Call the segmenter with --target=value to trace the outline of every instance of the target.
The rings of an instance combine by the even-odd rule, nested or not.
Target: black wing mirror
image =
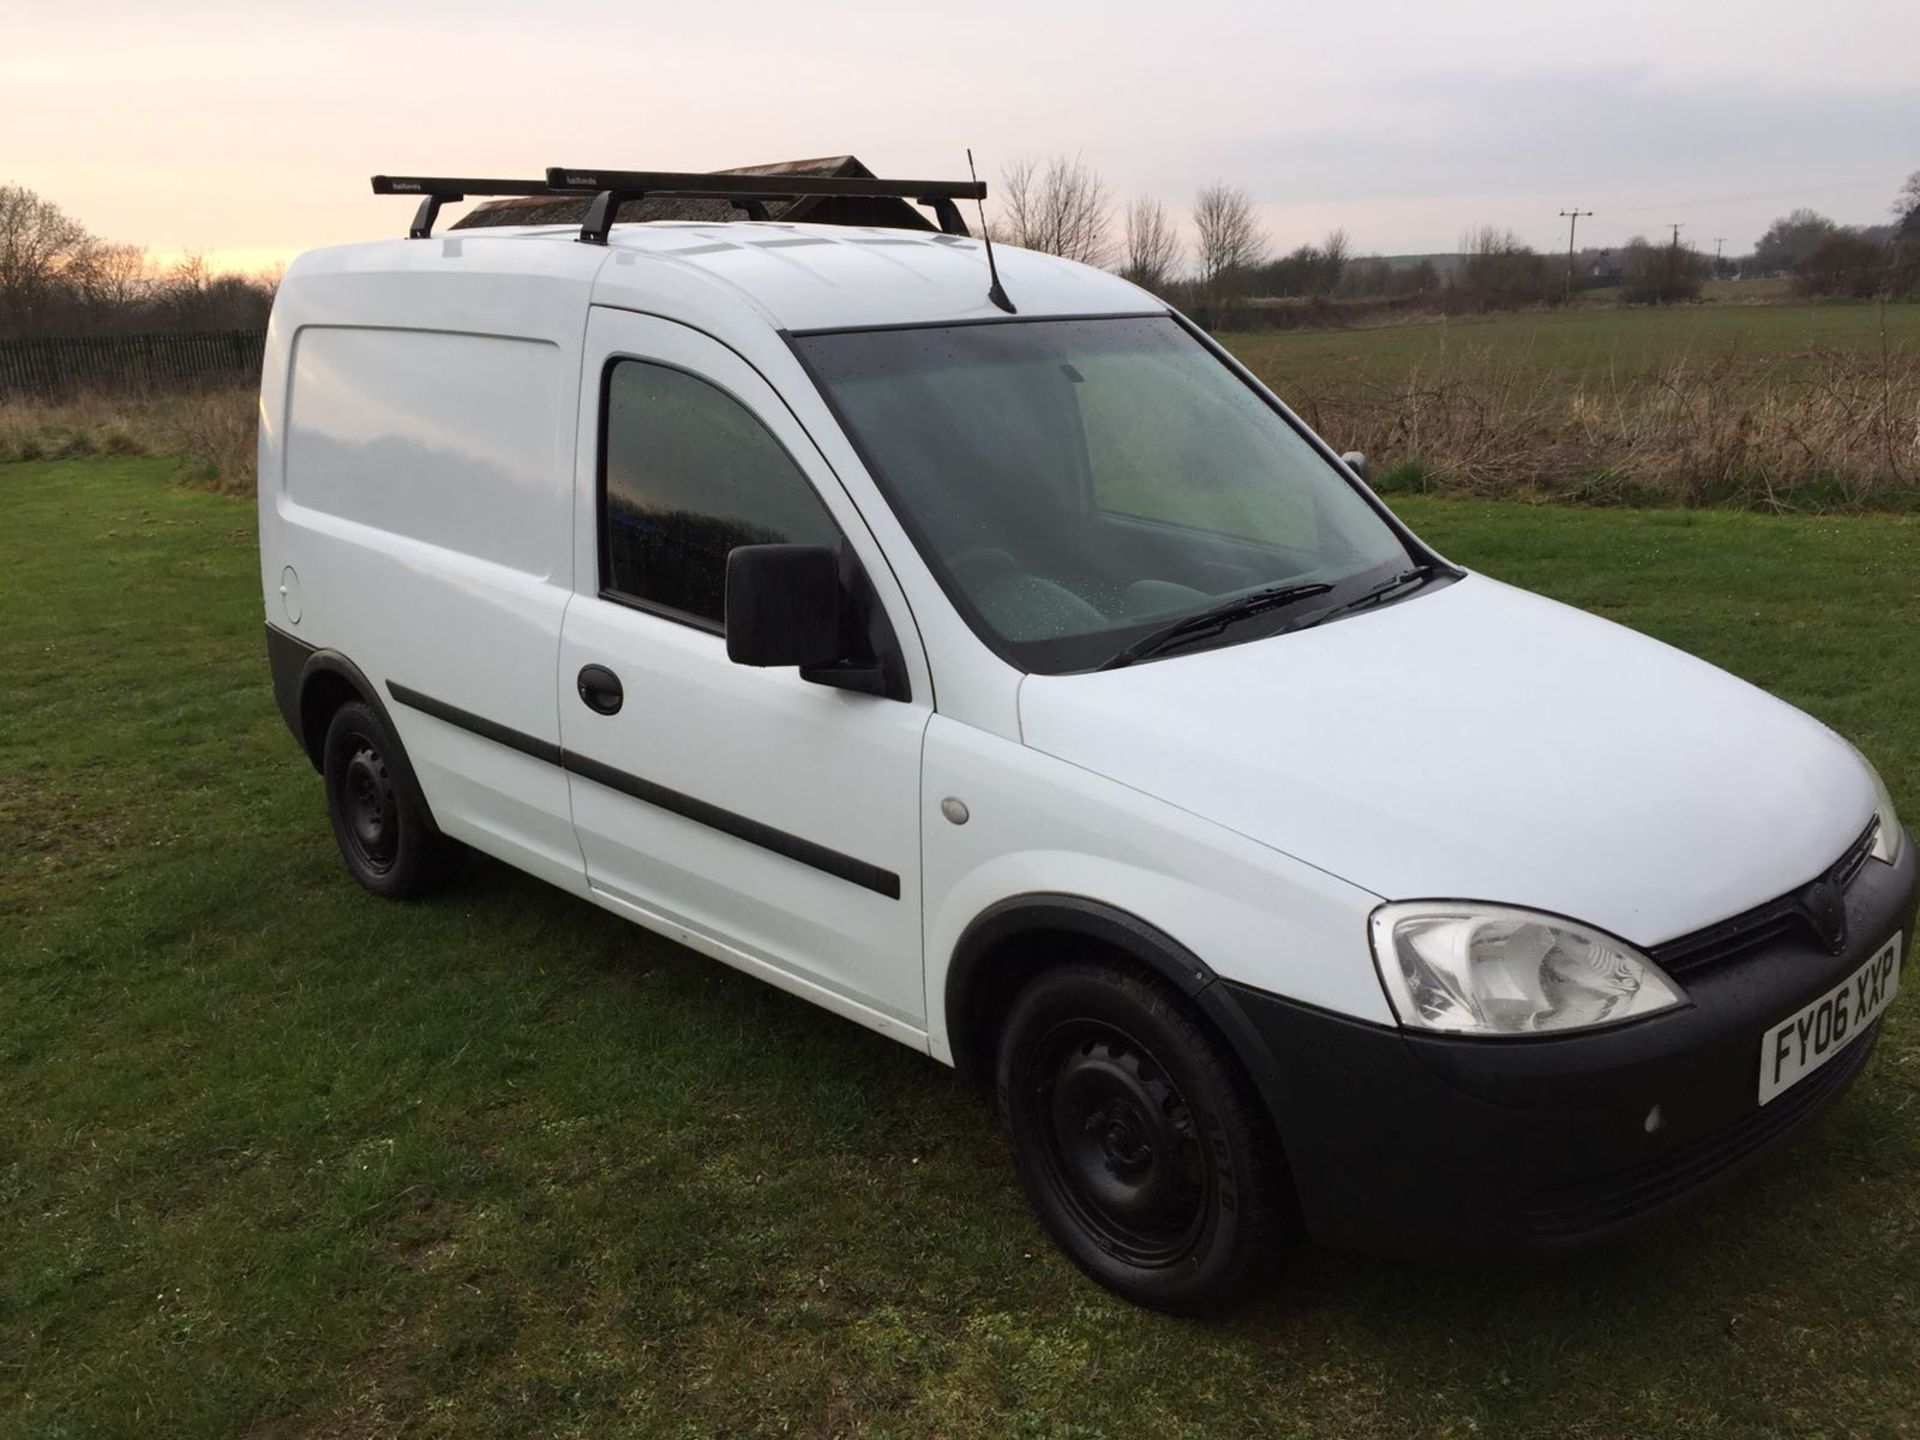
[[[735,547],[728,555],[725,574],[725,623],[728,657],[736,663],[761,667],[823,667],[848,658],[839,559],[834,549],[822,546],[766,544]]]

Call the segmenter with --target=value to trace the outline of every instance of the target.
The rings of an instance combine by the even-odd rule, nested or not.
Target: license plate
[[[1875,955],[1843,981],[1793,1015],[1774,1025],[1762,1038],[1759,1071],[1758,1102],[1762,1107],[1835,1057],[1889,1006],[1898,990],[1902,937],[1897,932]]]

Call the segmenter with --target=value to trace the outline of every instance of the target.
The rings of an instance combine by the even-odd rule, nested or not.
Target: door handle
[[[583,703],[599,714],[611,716],[619,711],[623,705],[624,693],[620,680],[612,671],[602,665],[590,664],[580,670],[577,679],[577,691]]]

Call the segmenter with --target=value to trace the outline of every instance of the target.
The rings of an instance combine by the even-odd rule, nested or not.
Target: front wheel
[[[1231,1058],[1172,991],[1128,971],[1098,963],[1075,963],[1042,974],[1016,998],[1003,1031],[997,1066],[998,1104],[1020,1178],[1037,1213],[1062,1248],[1089,1275],[1125,1298],[1157,1310],[1193,1315],[1225,1304],[1264,1271],[1281,1242],[1288,1207],[1285,1172],[1270,1125]]]

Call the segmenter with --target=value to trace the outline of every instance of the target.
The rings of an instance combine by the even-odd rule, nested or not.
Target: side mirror
[[[725,574],[725,624],[728,658],[736,663],[761,667],[826,667],[846,657],[839,559],[832,547],[768,544],[736,547],[728,555]]]
[[[1370,481],[1370,465],[1364,453],[1357,451],[1347,451],[1341,457],[1342,462],[1364,482]]]

